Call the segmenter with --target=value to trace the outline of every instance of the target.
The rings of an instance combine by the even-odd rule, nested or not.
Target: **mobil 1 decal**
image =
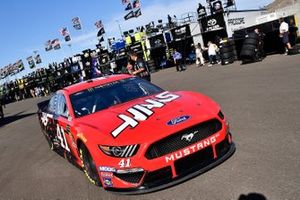
[[[159,109],[165,106],[166,104],[171,102],[179,98],[179,96],[166,91],[155,96],[155,98],[146,99],[144,103],[139,104],[135,105],[128,109],[127,110],[128,114],[126,113],[118,115],[118,118],[122,120],[122,123],[115,129],[111,132],[111,133],[114,138],[118,137],[127,127],[133,128],[137,127],[141,121],[145,121],[146,120],[152,115],[155,113],[155,109]]]

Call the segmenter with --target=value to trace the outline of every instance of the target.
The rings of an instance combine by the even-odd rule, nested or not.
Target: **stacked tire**
[[[154,73],[156,70],[156,68],[154,60],[150,59],[152,60],[147,61],[148,68],[151,73]]]
[[[224,65],[230,64],[234,62],[237,58],[235,46],[234,41],[226,41],[228,42],[221,43],[220,46],[220,50],[221,64]]]
[[[294,46],[293,45],[292,49],[290,49],[288,53],[289,55],[293,55],[300,54],[300,44],[298,44]]]
[[[251,61],[257,61],[257,52],[259,40],[258,35],[254,33],[252,33],[248,35],[244,41],[240,55],[240,57],[243,63]]]

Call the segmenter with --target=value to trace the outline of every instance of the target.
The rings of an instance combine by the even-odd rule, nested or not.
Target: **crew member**
[[[257,27],[254,31],[256,35],[257,33],[258,39],[258,59],[262,59],[263,58],[267,56],[265,56],[264,47],[264,40],[265,34],[259,30]]]
[[[186,69],[184,65],[183,64],[182,54],[180,53],[175,49],[174,49],[173,53],[172,57],[173,56],[174,63],[176,67],[177,72],[184,71]]]
[[[210,41],[209,40],[207,45],[208,47],[204,49],[208,51],[208,55],[210,64],[207,66],[212,66],[212,65],[217,63],[217,52],[219,49],[217,46],[217,45]]]
[[[91,75],[92,79],[95,78],[99,77],[102,73],[101,72],[98,68],[99,64],[98,65],[98,60],[95,54],[94,56],[93,54],[92,59],[92,64]]]
[[[201,45],[199,42],[196,46],[195,52],[196,54],[196,63],[197,67],[203,66],[204,64],[204,60],[202,52],[203,51],[201,47]]]
[[[291,45],[289,41],[289,25],[285,22],[283,18],[280,18],[279,21],[280,21],[280,25],[279,29],[280,35],[279,35],[282,39],[283,43],[285,46],[285,52],[286,56],[288,54],[288,50],[291,49]]]
[[[129,62],[127,62],[132,64],[133,68],[130,73],[131,74],[135,76],[137,76],[146,80],[151,81],[151,78],[150,73],[148,69],[147,65],[142,57],[140,57],[134,52],[130,52],[129,55]]]
[[[289,35],[290,43],[292,47],[295,46],[297,38],[297,34],[298,28],[295,23],[294,19],[290,19]]]

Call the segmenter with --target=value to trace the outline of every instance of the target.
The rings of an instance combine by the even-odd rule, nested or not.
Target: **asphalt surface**
[[[35,113],[37,109],[35,104],[42,99],[31,99],[7,105],[5,112],[6,118],[0,127],[0,199],[103,199],[107,200],[144,199],[154,199],[219,200],[242,200],[241,195],[256,193],[259,200],[286,200],[300,199],[300,64],[300,55],[294,56],[275,55],[267,57],[264,61],[252,64],[242,65],[238,62],[231,65],[199,68],[191,64],[185,72],[176,72],[174,67],[152,74],[153,82],[167,90],[188,90],[201,92],[211,97],[221,105],[231,124],[231,130],[237,149],[234,155],[222,164],[203,174],[173,187],[160,191],[148,194],[131,196],[119,195],[105,191],[89,183],[82,171],[78,169],[57,154],[49,150],[47,142],[41,132]],[[254,198],[245,198],[249,200]]]

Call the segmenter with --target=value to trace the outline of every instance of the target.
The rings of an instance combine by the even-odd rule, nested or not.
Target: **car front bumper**
[[[203,149],[203,150],[196,152],[185,157],[179,159],[175,161],[173,166],[167,166],[154,171],[149,172],[145,172],[142,174],[141,181],[143,183],[136,187],[124,188],[108,187],[104,188],[109,191],[116,192],[122,194],[139,194],[148,193],[156,191],[167,188],[185,181],[203,173],[211,169],[220,164],[229,158],[235,151],[235,144],[231,140],[231,134],[228,134],[228,136],[224,138],[224,140],[217,144]],[[217,154],[217,157],[208,156],[214,152]],[[174,166],[176,171],[176,175],[174,178]]]

